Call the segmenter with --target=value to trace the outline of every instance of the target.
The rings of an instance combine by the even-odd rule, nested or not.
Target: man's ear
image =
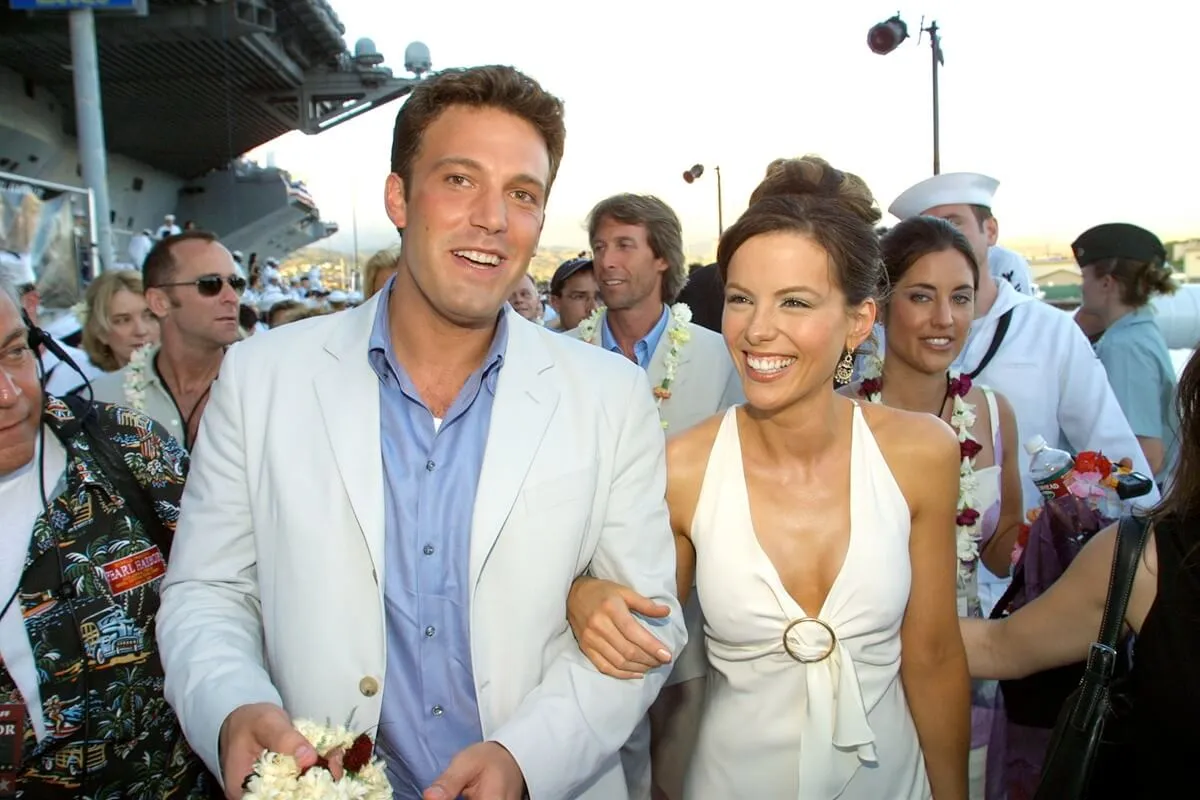
[[[998,240],[998,222],[994,217],[990,217],[984,224],[984,229],[989,247],[996,245]]]
[[[388,216],[396,228],[402,230],[407,227],[407,212],[406,189],[404,181],[398,174],[392,173],[387,178],[385,184],[385,209]]]
[[[170,299],[165,289],[153,287],[145,290],[144,295],[147,305],[156,318],[161,320],[167,316],[171,307]]]

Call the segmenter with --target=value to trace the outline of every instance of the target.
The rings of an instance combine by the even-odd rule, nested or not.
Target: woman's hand
[[[602,674],[622,679],[638,679],[652,669],[671,662],[672,654],[634,617],[635,613],[644,617],[661,618],[668,616],[670,609],[616,583],[581,575],[574,582],[568,594],[567,618],[582,652]]]

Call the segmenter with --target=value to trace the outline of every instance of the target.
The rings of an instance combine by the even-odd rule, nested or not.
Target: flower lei
[[[391,800],[393,793],[382,762],[374,756],[374,744],[366,733],[356,735],[344,727],[326,727],[304,720],[296,720],[293,725],[311,743],[318,754],[317,764],[300,771],[293,756],[265,751],[255,763],[253,773],[246,779],[244,800],[340,800],[344,798],[358,800]],[[343,776],[335,781],[329,769],[328,754],[339,748],[343,751]]]
[[[653,389],[657,407],[661,408],[663,402],[671,398],[671,386],[675,379],[680,358],[684,345],[692,338],[688,325],[693,318],[690,309],[685,303],[677,303],[670,308],[671,322],[666,332],[669,343],[669,348],[664,361],[664,377],[661,383]],[[606,309],[602,306],[594,310],[592,314],[579,325],[580,339],[587,343],[596,345],[600,320]],[[664,430],[668,428],[667,420],[662,420],[662,426]]]
[[[963,584],[969,579],[979,557],[979,545],[981,537],[979,526],[981,515],[976,506],[976,494],[978,487],[974,462],[982,447],[970,432],[976,421],[975,406],[966,402],[965,398],[972,388],[972,382],[969,376],[964,376],[956,371],[950,371],[947,377],[947,396],[954,398],[950,424],[958,436],[961,456],[960,477],[956,522],[957,529],[956,540],[957,557],[959,562],[959,579]],[[862,380],[859,392],[867,401],[876,404],[881,404],[882,374]]]
[[[146,398],[145,389],[153,382],[148,376],[152,356],[156,349],[151,345],[143,345],[132,352],[130,361],[126,367],[123,381],[124,397],[126,406],[140,412],[145,412]]]

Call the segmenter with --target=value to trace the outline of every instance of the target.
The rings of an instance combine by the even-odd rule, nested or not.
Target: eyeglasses
[[[247,287],[247,280],[239,275],[222,276],[217,274],[211,274],[202,276],[192,281],[157,284],[153,288],[163,288],[183,286],[195,286],[202,297],[215,297],[221,293],[224,282],[228,284],[233,291],[240,296]]]

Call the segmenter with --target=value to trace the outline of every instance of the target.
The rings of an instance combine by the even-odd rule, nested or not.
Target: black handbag
[[[1101,754],[1118,747],[1114,721],[1120,718],[1119,710],[1128,707],[1112,680],[1119,656],[1118,646],[1137,567],[1148,533],[1148,521],[1145,517],[1123,516],[1119,522],[1107,600],[1097,641],[1092,644],[1081,683],[1064,705],[1049,746],[1035,800],[1082,800],[1086,798]],[[1105,761],[1119,762],[1119,755]]]

